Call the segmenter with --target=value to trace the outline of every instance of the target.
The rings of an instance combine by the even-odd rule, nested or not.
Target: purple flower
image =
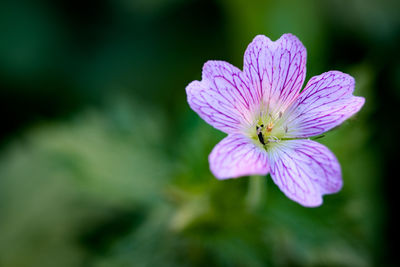
[[[245,52],[243,71],[224,61],[207,61],[203,67],[202,80],[191,82],[186,88],[189,105],[201,118],[214,127],[229,135],[215,146],[209,157],[210,168],[213,174],[219,179],[235,178],[248,175],[265,175],[270,173],[273,180],[286,196],[304,206],[318,206],[322,204],[322,195],[338,192],[342,188],[341,168],[336,158],[329,149],[309,138],[323,133],[337,126],[360,110],[365,101],[363,97],[353,96],[355,81],[350,75],[337,71],[330,71],[312,78],[301,92],[306,72],[306,49],[296,36],[285,33],[280,39],[274,42],[264,35],[256,36]]]

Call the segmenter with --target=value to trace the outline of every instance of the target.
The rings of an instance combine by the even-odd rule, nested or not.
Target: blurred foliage
[[[386,266],[394,262],[392,245],[387,232],[396,228],[396,221],[388,216],[395,205],[396,192],[388,177],[392,175],[387,163],[397,161],[392,140],[396,140],[398,114],[396,110],[400,96],[399,31],[398,1],[316,0],[295,1],[183,0],[20,1],[0,1],[0,114],[1,123],[0,142],[0,266],[99,266]],[[286,198],[269,177],[249,177],[224,181],[215,180],[208,169],[208,153],[225,136],[202,121],[187,105],[184,87],[192,80],[201,79],[201,65],[208,59],[226,60],[241,68],[244,49],[256,34],[264,34],[275,40],[286,31],[298,35],[308,51],[307,78],[334,68],[351,74],[357,81],[355,94],[366,97],[366,104],[360,113],[318,141],[328,146],[338,158],[342,166],[344,187],[338,194],[325,196],[323,206],[314,209],[304,208]]]
[[[87,256],[87,251],[79,249],[81,243],[95,251],[107,248],[116,236],[121,235],[145,215],[144,210],[156,202],[160,192],[167,182],[171,167],[158,147],[164,138],[157,129],[162,125],[155,115],[136,106],[131,108],[125,104],[119,104],[104,114],[91,109],[69,123],[42,125],[33,130],[25,137],[10,146],[2,157],[0,168],[0,193],[1,213],[0,226],[2,233],[0,240],[0,263],[9,266],[55,266],[74,266]]]

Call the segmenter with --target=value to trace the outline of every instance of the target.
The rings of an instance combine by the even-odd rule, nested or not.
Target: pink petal
[[[244,60],[244,72],[250,82],[251,86],[255,88],[256,93],[259,103],[261,99],[268,106],[271,113],[276,113],[281,110],[283,111],[297,96],[304,82],[306,70],[306,49],[296,36],[289,34],[284,34],[277,41],[273,42],[267,37],[262,35],[256,36],[253,41],[248,47],[245,53]]]
[[[238,178],[236,177],[251,175],[266,175],[269,170],[266,151],[260,147],[255,145],[250,139],[242,135],[236,134],[232,134],[223,139],[221,142],[216,145],[209,156],[209,160],[211,172],[219,179]]]
[[[330,71],[311,78],[304,89],[296,100],[286,113],[286,121],[287,137],[308,137],[321,134],[339,125],[344,121],[359,111],[366,100],[362,97],[357,97],[352,95],[354,89],[355,83],[354,79],[350,75],[337,71]]]
[[[304,206],[314,207],[322,204],[322,195],[338,192],[342,188],[341,170],[340,166],[336,158],[330,150],[324,146],[316,142],[309,140],[291,140],[289,141],[283,141],[272,146],[268,150],[268,154],[271,167],[271,177],[277,185],[284,193],[288,197]]]
[[[187,96],[190,107],[202,118],[208,123],[214,127],[226,133],[237,133],[246,126],[250,124],[252,119],[250,110],[253,108],[254,102],[251,90],[244,79],[241,71],[235,67],[226,62],[220,61],[209,61],[204,64],[203,70],[202,81],[194,81],[186,87]]]

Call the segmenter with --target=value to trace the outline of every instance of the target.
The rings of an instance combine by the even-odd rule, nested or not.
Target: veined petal
[[[304,89],[296,100],[286,113],[283,119],[287,133],[286,137],[308,137],[321,134],[339,125],[344,121],[359,111],[366,100],[362,97],[353,96],[355,81],[350,75],[337,71],[330,71],[311,78]]]
[[[297,96],[304,82],[306,71],[306,49],[297,37],[291,34],[284,34],[277,41],[273,42],[268,37],[261,35],[256,36],[245,52],[244,61],[244,72],[251,86],[255,88],[257,98],[260,103],[262,101],[268,108],[270,113],[276,113],[285,109]]]
[[[203,68],[202,81],[195,81],[189,84],[186,88],[187,96],[190,107],[196,112],[208,123],[214,127],[226,133],[237,133],[251,123],[251,110],[254,104],[253,96],[245,80],[241,71],[237,68],[226,62],[220,61],[207,61]]]
[[[209,160],[211,172],[219,179],[238,178],[236,177],[251,175],[266,175],[269,171],[269,166],[266,151],[256,145],[248,138],[242,135],[236,134],[232,134],[223,139],[221,142],[216,145],[209,156]]]
[[[314,141],[308,140],[291,140],[289,141],[283,141],[272,146],[268,151],[268,156],[271,168],[271,176],[276,184],[286,196],[304,206],[314,207],[322,204],[322,195],[338,192],[342,188],[341,168],[336,158],[330,150],[324,146]]]

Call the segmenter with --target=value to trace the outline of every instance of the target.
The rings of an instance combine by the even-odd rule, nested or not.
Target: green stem
[[[250,178],[249,176],[248,190],[246,198],[246,203],[249,209],[251,210],[255,210],[264,202],[265,202],[267,190],[266,192],[266,177],[264,176],[251,176]]]

